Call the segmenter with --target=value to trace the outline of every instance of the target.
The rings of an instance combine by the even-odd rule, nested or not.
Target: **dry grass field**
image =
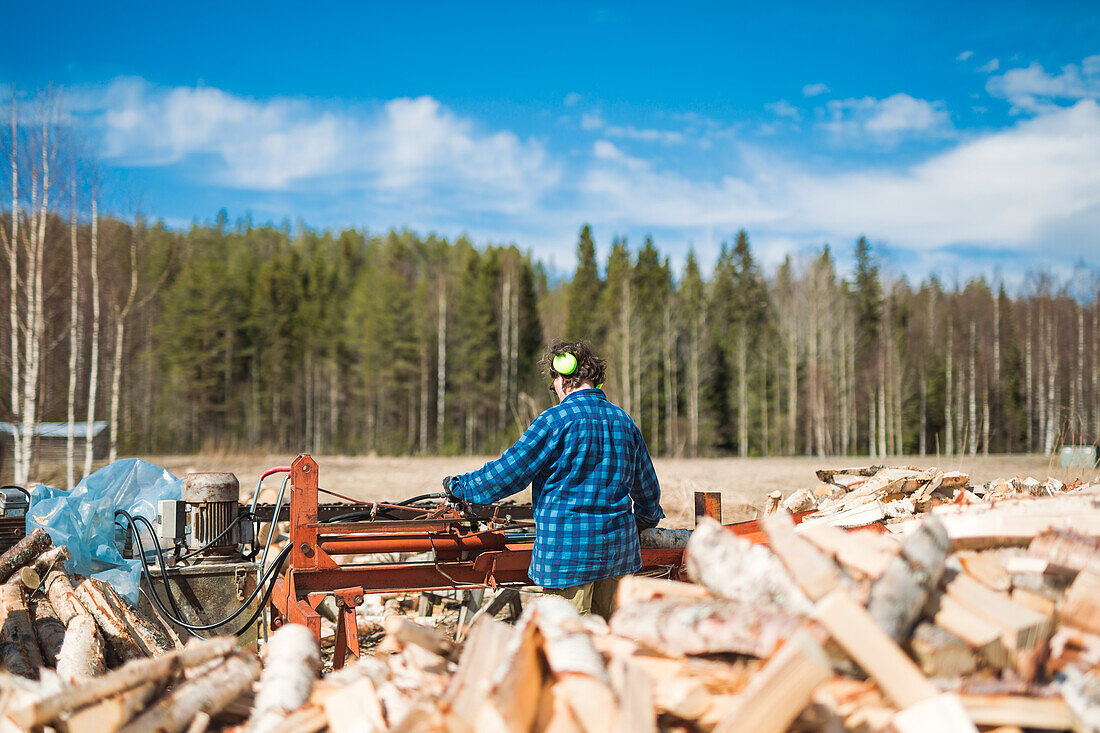
[[[815,469],[872,464],[866,457],[838,457],[832,458],[797,457],[791,458],[771,458],[655,459],[655,467],[662,486],[662,501],[667,517],[662,526],[687,527],[691,522],[690,509],[694,490],[722,491],[725,522],[751,518],[769,492],[779,489],[785,494],[816,484]],[[358,499],[397,500],[440,489],[441,477],[475,469],[490,457],[434,457],[430,458],[350,456],[318,456],[321,486]],[[1017,474],[1042,478],[1050,475],[1065,481],[1075,479],[1045,455],[999,455],[986,457],[901,457],[872,461],[877,464],[943,468],[968,472],[973,484]],[[192,471],[231,471],[240,478],[243,495],[250,497],[257,478],[267,468],[287,464],[294,456],[276,455],[202,454],[190,455],[143,456],[146,460],[164,467],[179,476]],[[272,476],[265,484],[262,499],[273,502],[279,480]],[[516,499],[530,499],[527,491]]]

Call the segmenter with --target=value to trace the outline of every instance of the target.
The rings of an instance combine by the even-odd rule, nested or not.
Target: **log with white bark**
[[[611,621],[611,629],[617,635],[632,639],[670,656],[691,654],[736,653],[765,658],[771,655],[781,642],[797,629],[800,617],[785,614],[773,607],[727,600],[706,600],[687,603],[677,600],[634,604],[617,610]]]
[[[214,716],[241,695],[250,690],[254,681],[259,677],[261,666],[255,655],[245,650],[234,654],[212,670],[179,686],[167,697],[122,728],[123,733],[180,733],[185,730],[197,713],[203,712]]]
[[[680,530],[655,527],[649,529],[641,530],[639,534],[641,549],[677,549],[686,547],[692,533],[692,530]]]
[[[43,579],[47,577],[50,572],[56,568],[63,568],[66,561],[71,558],[71,553],[68,547],[64,545],[60,545],[51,548],[42,553],[36,558],[31,566]]]
[[[835,563],[815,546],[795,532],[794,525],[786,511],[779,510],[761,519],[760,523],[768,538],[770,547],[774,554],[779,557],[791,577],[811,600],[818,600],[838,585],[840,580]]]
[[[906,538],[899,555],[892,559],[883,574],[872,587],[868,610],[880,627],[899,643],[907,639],[929,596],[935,589],[943,575],[945,561],[950,548],[946,532],[941,522],[934,516],[928,516],[917,530]]]
[[[75,682],[103,674],[105,670],[105,651],[102,638],[94,621],[90,616],[79,615],[72,618],[66,626],[64,632],[64,638],[57,657],[57,672],[66,682]]]
[[[249,733],[269,733],[292,712],[307,702],[321,669],[320,648],[311,631],[306,627],[299,624],[285,624],[273,634],[265,651],[263,672],[248,728]]]
[[[37,528],[23,538],[0,556],[0,582],[5,582],[21,568],[31,563],[40,555],[51,547],[53,543],[45,529]]]
[[[33,607],[34,630],[45,664],[50,667],[56,667],[58,658],[65,636],[65,626],[57,617],[48,600],[43,598],[37,601]]]
[[[62,722],[60,728],[67,733],[114,733],[141,712],[156,696],[162,689],[162,684],[158,681],[147,683],[93,703],[69,714]]]
[[[5,583],[0,586],[0,658],[6,670],[15,675],[31,679],[38,679],[43,660],[34,634],[32,622],[20,586]]]
[[[61,567],[57,567],[47,573],[45,580],[45,590],[52,606],[62,623],[67,625],[72,618],[78,615],[90,616],[89,612],[80,602],[76,596],[69,574]]]
[[[49,722],[68,712],[85,706],[98,700],[138,686],[148,682],[164,679],[177,672],[228,655],[236,649],[236,640],[231,637],[220,637],[200,642],[193,642],[185,647],[155,658],[134,660],[109,673],[74,686],[59,693],[7,711],[8,716],[16,723],[26,728],[37,727]]]
[[[761,610],[776,609],[786,613],[807,613],[811,603],[790,578],[779,559],[766,547],[748,541],[723,528],[717,521],[702,516],[688,544],[685,563],[689,576],[719,596],[757,607]]]

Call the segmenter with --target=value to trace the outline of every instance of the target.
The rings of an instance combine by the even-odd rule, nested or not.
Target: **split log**
[[[828,483],[833,483],[836,476],[845,475],[850,476],[869,477],[873,476],[886,467],[882,465],[876,465],[872,466],[843,468],[839,469],[820,469],[815,472],[816,476],[823,482]]]
[[[211,660],[228,655],[236,649],[236,639],[229,637],[221,637],[191,644],[156,658],[135,660],[107,674],[47,698],[37,700],[30,704],[7,711],[8,716],[17,724],[26,728],[38,727],[56,719],[67,712],[83,707],[95,701],[141,685],[148,682],[164,679],[178,671],[203,664]]]
[[[1000,670],[1009,665],[1009,656],[1007,648],[1001,638],[1001,628],[989,624],[984,617],[978,615],[952,597],[940,594],[931,604],[934,609],[932,615],[936,626],[961,639],[981,658],[994,669]]]
[[[967,644],[956,636],[931,623],[923,622],[918,624],[910,641],[910,647],[923,672],[930,677],[960,677],[971,673],[976,667],[976,655]]]
[[[659,600],[620,608],[612,618],[611,629],[613,633],[639,642],[670,656],[680,656],[688,654],[735,653],[764,658],[769,657],[783,640],[799,627],[799,617],[785,614],[771,607],[725,600],[708,600],[686,603],[677,600],[665,601]]]
[[[63,720],[60,726],[64,733],[113,733],[121,728],[143,710],[162,688],[158,682],[149,682],[87,706],[72,713]]]
[[[802,523],[808,527],[820,524],[825,524],[843,528],[852,528],[861,527],[880,522],[887,516],[882,504],[876,499],[854,506],[819,511],[804,518]]]
[[[814,618],[825,627],[847,655],[861,667],[897,705],[903,708],[936,696],[938,692],[909,658],[879,626],[866,610],[854,601],[841,589],[833,591],[815,605]]]
[[[960,694],[960,699],[971,719],[979,726],[1001,726],[1014,725],[1030,729],[1060,730],[1073,728],[1074,723],[1072,715],[1064,700],[1058,696],[1044,697],[1017,695]]]
[[[331,733],[383,733],[387,728],[382,706],[375,685],[369,677],[362,677],[350,685],[325,698],[323,708],[328,727]]]
[[[1052,619],[1011,601],[1008,595],[994,591],[964,573],[956,575],[945,583],[946,593],[977,615],[984,618],[989,626],[1000,630],[1001,637],[1008,651],[1013,654],[1031,649],[1038,644],[1045,642],[1052,632]]]
[[[425,649],[444,658],[450,659],[455,656],[456,650],[453,643],[445,639],[435,629],[416,622],[405,616],[392,615],[383,619],[383,626],[389,639],[398,643],[398,648],[407,644],[412,644]]]
[[[795,526],[795,531],[851,571],[873,580],[879,578],[885,571],[892,559],[900,553],[901,543],[897,537],[869,529],[846,531],[834,526],[824,524],[808,525],[800,524]]]
[[[1093,733],[1100,730],[1100,680],[1090,671],[1084,671],[1072,665],[1063,670],[1064,680],[1059,686],[1063,699],[1074,717],[1074,730],[1081,730]]]
[[[787,512],[793,514],[809,511],[815,508],[816,504],[816,500],[813,492],[808,489],[800,489],[792,494],[782,502],[781,507]]]
[[[1051,529],[1070,530],[1086,536],[1100,536],[1100,496],[1072,494],[1048,498],[1018,499],[964,506],[947,504],[934,507],[932,513],[943,522],[954,549],[982,549],[1001,546],[1027,546],[1038,534]],[[903,532],[909,531],[917,526],[917,519],[891,526],[892,530]]]
[[[765,515],[769,515],[778,510],[779,508],[782,497],[782,492],[777,490],[778,491],[773,491],[768,494],[764,512]]]
[[[473,719],[477,729],[529,730],[537,714],[543,687],[543,676],[539,634],[529,607],[521,617],[503,650],[499,663],[494,667],[489,685],[489,699],[481,703]]]
[[[75,592],[77,599],[93,616],[107,638],[108,643],[121,660],[126,660],[162,654],[174,648],[174,644],[162,630],[146,619],[123,599],[108,585],[94,578],[89,578],[80,583]]]
[[[553,596],[545,596],[532,603],[532,613],[543,642],[543,652],[548,666],[556,681],[553,687],[553,696],[562,695],[585,733],[605,733],[612,729],[616,716],[616,702],[602,658],[593,646],[588,628],[574,607],[563,599]]]
[[[488,617],[483,617],[472,628],[470,636],[463,648],[456,672],[441,699],[442,707],[453,712],[449,720],[463,731],[474,731],[478,715],[491,690],[494,673],[505,657],[505,651],[512,639],[514,630],[511,626]]]
[[[53,543],[48,533],[43,528],[37,528],[14,545],[0,556],[0,583],[6,582],[9,578],[21,568],[31,563],[40,555],[51,547]]]
[[[839,578],[835,564],[814,546],[795,532],[793,523],[789,515],[784,511],[778,511],[761,520],[761,524],[767,536],[771,550],[781,561],[791,576],[809,599],[816,601],[838,586]]]
[[[761,545],[752,543],[726,530],[715,520],[701,517],[688,545],[686,561],[687,572],[691,578],[721,597],[742,602],[747,606],[758,606],[761,611],[776,609],[789,614],[800,614],[808,612],[811,606],[807,598],[789,577],[782,564],[770,550]]]
[[[265,652],[264,667],[252,714],[248,722],[248,733],[269,733],[292,712],[304,704],[309,699],[314,683],[320,675],[321,663],[319,645],[308,628],[299,624],[286,624],[277,630],[272,636]]]
[[[957,559],[962,569],[973,578],[996,591],[1008,592],[1012,585],[1011,578],[1004,564],[994,550],[980,552],[964,551],[956,553],[953,557]]]
[[[59,651],[57,662],[57,672],[66,682],[72,682],[101,675],[106,670],[103,640],[93,619],[89,616],[74,616],[65,628],[63,643]]]
[[[897,733],[926,733],[931,730],[940,733],[977,733],[977,728],[956,694],[944,693],[934,697],[920,701],[898,712],[891,720],[892,729]]]
[[[709,597],[709,593],[704,586],[695,584],[643,576],[628,575],[622,578],[616,591],[616,608],[620,608],[634,603],[650,601],[656,599],[678,599],[688,601],[701,600]]]
[[[44,665],[34,633],[32,622],[20,586],[5,583],[0,586],[0,660],[6,670],[15,675],[34,680],[39,679],[39,669]]]
[[[125,733],[180,733],[185,730],[195,715],[200,712],[215,715],[242,694],[249,691],[254,681],[259,677],[261,666],[255,655],[248,651],[235,653],[221,664],[204,675],[185,682],[155,706],[132,721],[121,730]]]
[[[1054,565],[1079,571],[1089,566],[1100,564],[1100,537],[1083,535],[1072,531],[1054,529],[1035,536],[1028,545],[1028,555],[1045,560]]]
[[[1100,633],[1100,572],[1091,568],[1086,568],[1080,572],[1068,589],[1058,611],[1059,618],[1064,623],[1092,633]]]
[[[719,722],[714,729],[714,733],[733,733],[737,731],[752,731],[756,733],[783,733],[808,704],[815,688],[831,676],[831,667],[823,650],[806,630],[800,630],[788,640],[752,679],[747,687],[738,697],[738,701]]]
[[[615,733],[657,733],[654,686],[649,676],[637,665],[627,658],[620,657],[612,660],[608,668],[610,680],[618,702],[618,713],[615,724]]]
[[[944,570],[944,565],[949,549],[949,542],[942,524],[935,516],[928,516],[917,530],[904,541],[900,554],[892,560],[883,574],[872,587],[868,610],[872,618],[891,638],[900,643],[907,639],[930,594],[937,586]]]
[[[34,606],[33,610],[35,635],[45,664],[52,668],[57,666],[58,655],[63,645],[65,634],[65,626],[58,618],[47,599],[40,599]]]

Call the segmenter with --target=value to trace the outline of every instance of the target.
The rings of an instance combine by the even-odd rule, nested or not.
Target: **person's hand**
[[[455,494],[454,489],[456,482],[455,476],[445,476],[442,482],[446,503],[459,512],[464,513],[467,511],[467,504]]]

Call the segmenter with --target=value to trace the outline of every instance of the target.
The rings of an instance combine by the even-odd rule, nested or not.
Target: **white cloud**
[[[856,98],[828,101],[826,108],[827,119],[820,126],[833,134],[836,139],[846,142],[859,142],[868,139],[880,145],[896,144],[903,137],[940,137],[950,134],[952,130],[950,118],[942,102],[930,102],[900,92],[880,100],[872,97]]]
[[[231,188],[278,192],[318,184],[340,187],[349,185],[413,197],[448,192],[466,197],[478,196],[484,208],[506,211],[530,205],[559,180],[560,172],[538,140],[523,140],[510,131],[484,131],[429,97],[393,99],[372,110],[327,110],[301,100],[255,100],[204,87],[158,88],[138,79],[119,79],[96,93],[80,92],[74,101],[83,114],[91,115],[101,129],[105,158],[127,166],[200,165],[214,183]]]
[[[566,107],[570,107],[574,106],[581,101],[582,98],[580,94],[576,92],[569,92],[564,96],[563,102]]]
[[[582,114],[581,121],[581,128],[588,131],[600,131],[604,136],[647,142],[656,142],[668,145],[681,144],[687,140],[683,132],[650,128],[639,128],[629,125],[625,126],[613,125],[608,124],[599,111],[587,111]]]
[[[769,103],[765,105],[766,109],[774,114],[778,117],[791,119],[797,122],[801,117],[801,113],[799,109],[786,100],[780,100],[773,103]]]
[[[749,150],[743,151],[744,170],[740,176],[724,175],[714,180],[693,179],[635,158],[624,161],[606,149],[584,178],[584,191],[597,221],[609,221],[622,226],[733,230],[744,225],[764,241],[847,242],[862,234],[926,258],[931,252],[964,246],[994,256],[1006,251],[1067,260],[1082,257],[1094,262],[1100,223],[1100,105],[1085,100],[1074,106],[1016,124],[1013,128],[972,139],[901,171],[873,167],[838,175],[811,172],[777,158],[765,159]]]
[[[1006,99],[1011,103],[1014,111],[1031,113],[1048,109],[1060,102],[1072,102],[1083,99],[1100,99],[1100,54],[1084,58],[1080,66],[1071,64],[1062,68],[1059,74],[1048,74],[1040,64],[1032,62],[1027,68],[1010,69],[998,76],[991,77],[986,84],[987,91],[994,96]]]
[[[1000,67],[1000,63],[998,58],[993,58],[988,62],[981,66],[977,67],[976,71],[982,73],[992,73],[997,71]]]
[[[956,58],[957,61],[966,61],[974,55],[974,51],[970,50],[967,50],[960,53]]]
[[[824,83],[813,83],[805,85],[802,90],[803,96],[807,98],[817,96],[829,92],[830,88]]]

